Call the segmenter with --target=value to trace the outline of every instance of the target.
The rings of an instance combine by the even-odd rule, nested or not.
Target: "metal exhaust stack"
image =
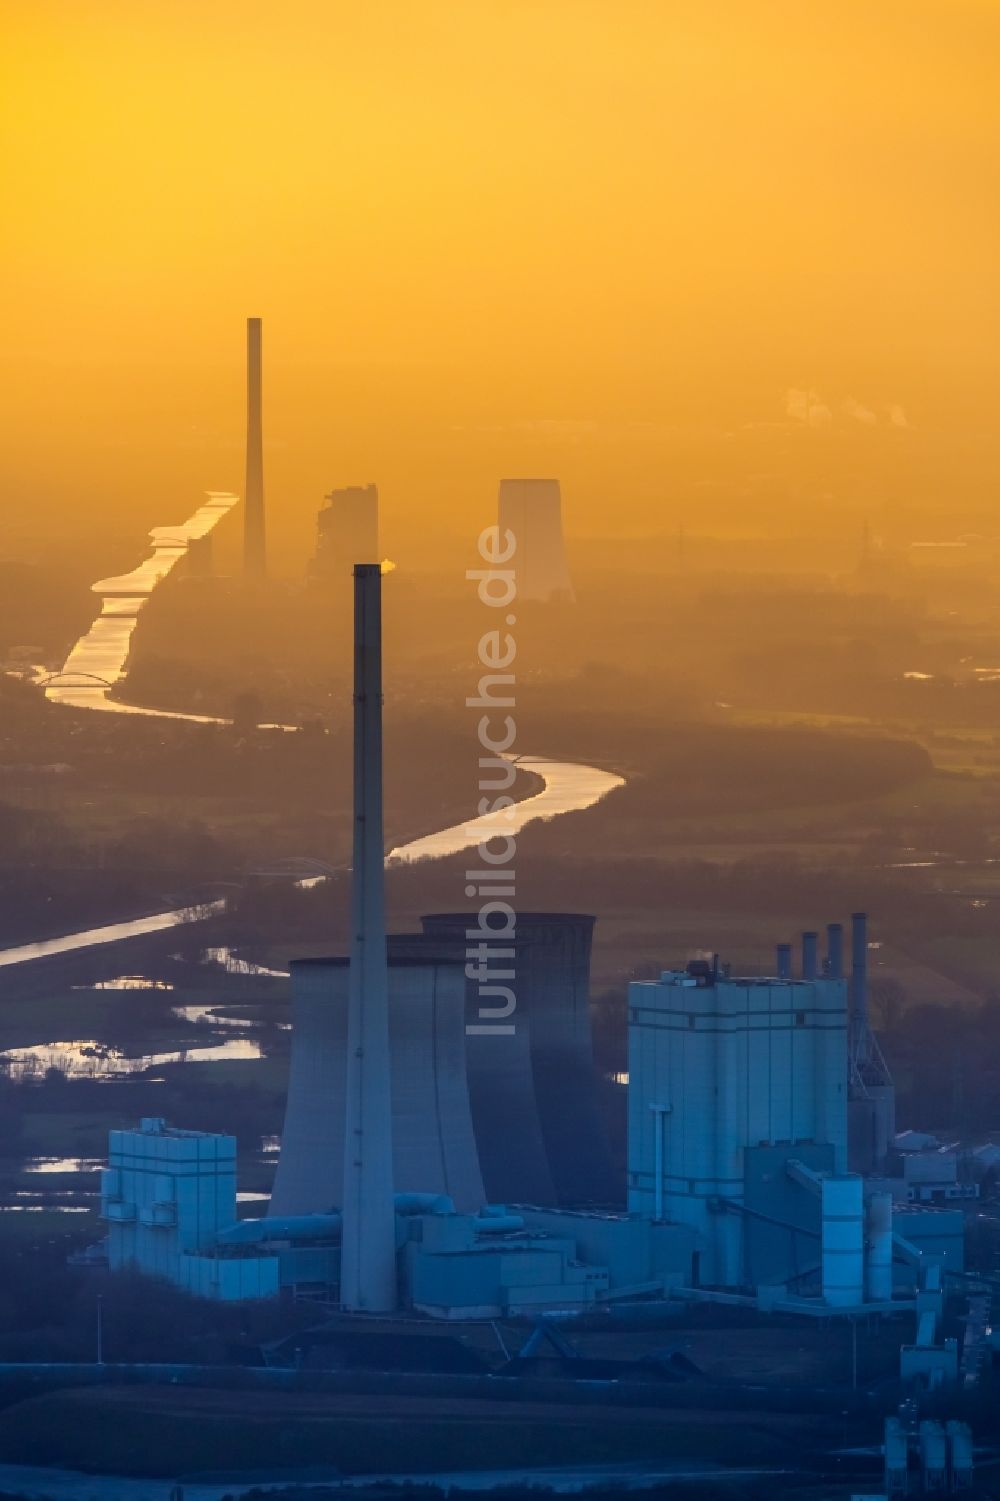
[[[782,980],[790,980],[792,976],[792,945],[787,943],[780,943],[776,947],[777,977]]]
[[[260,318],[248,318],[247,323],[247,423],[246,446],[246,483],[244,499],[244,573],[249,578],[262,579],[266,573],[262,440],[262,323]]]
[[[827,949],[826,972],[828,977],[839,980],[843,978],[843,926],[839,923],[832,923],[827,925]]]
[[[355,565],[354,824],[348,1024],[341,1287],[341,1307],[354,1311],[386,1312],[396,1308],[397,1294],[386,941],[384,910],[384,853],[382,779],[381,572],[378,563]]]
[[[867,914],[863,912],[853,913],[851,918],[852,934],[851,1020],[854,1032],[858,1037],[868,1029],[868,978],[867,955],[868,951]]]
[[[817,973],[818,947],[818,933],[814,931],[803,932],[801,940],[802,950],[802,979],[808,981],[815,980]]]

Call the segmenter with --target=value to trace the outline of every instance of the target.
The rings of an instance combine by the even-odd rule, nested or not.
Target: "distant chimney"
[[[851,917],[852,933],[851,1019],[853,1031],[857,1037],[868,1028],[868,971],[867,952],[868,948],[867,913],[857,912]]]
[[[802,980],[814,980],[817,975],[818,945],[818,933],[814,931],[808,931],[802,933]]]
[[[246,483],[244,501],[244,571],[247,578],[262,579],[266,574],[266,562],[264,500],[262,446],[262,326],[260,318],[248,318],[247,323],[247,422],[246,445]]]
[[[787,943],[782,943],[777,945],[776,951],[777,975],[779,979],[788,980],[792,979],[792,945]]]
[[[838,979],[843,978],[843,926],[839,923],[832,923],[827,926],[827,948],[826,973],[829,978]]]

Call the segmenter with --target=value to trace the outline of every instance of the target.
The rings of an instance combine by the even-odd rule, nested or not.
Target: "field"
[[[829,1419],[756,1413],[718,1414],[689,1408],[681,1411],[431,1398],[205,1391],[152,1386],[63,1391],[22,1401],[0,1413],[0,1451],[7,1462],[56,1464],[85,1470],[96,1468],[141,1475],[191,1475],[201,1471],[231,1472],[329,1465],[346,1474],[502,1468],[514,1466],[696,1460],[708,1465],[785,1467],[792,1444],[799,1456],[840,1439],[844,1425]]]

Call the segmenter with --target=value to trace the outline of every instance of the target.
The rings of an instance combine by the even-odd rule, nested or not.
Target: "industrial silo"
[[[623,1199],[623,1187],[614,1168],[602,1113],[594,1065],[589,1000],[590,956],[594,917],[580,914],[517,912],[512,960],[497,960],[515,971],[509,984],[517,998],[509,1033],[491,1030],[466,1035],[467,1063],[474,1124],[487,1191],[491,1199],[576,1206],[617,1204]],[[474,944],[465,934],[477,924],[475,913],[449,913],[423,917],[424,930],[433,940],[446,940],[455,954]],[[467,980],[467,1007],[470,1026],[475,1024],[479,1009],[477,980]]]
[[[390,939],[389,1008],[394,1186],[397,1192],[447,1193],[460,1211],[477,1210],[484,1201],[464,1065],[464,976],[461,968],[438,955],[394,957]],[[347,1015],[349,962],[341,957],[292,961],[293,1011],[292,1053],[284,1130],[269,1214],[278,1215],[325,1212],[341,1204],[343,1183]]]

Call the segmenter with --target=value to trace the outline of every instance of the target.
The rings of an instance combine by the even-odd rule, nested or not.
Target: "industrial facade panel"
[[[460,1210],[478,1209],[484,1200],[464,1066],[464,975],[455,965],[438,959],[406,960],[395,956],[390,938],[389,997],[394,1186],[398,1192],[448,1193]],[[293,961],[293,1019],[292,1054],[284,1130],[269,1215],[324,1213],[340,1205],[343,1186],[348,965],[344,959]]]
[[[491,1199],[566,1205],[619,1205],[624,1195],[614,1166],[602,1112],[594,1064],[589,999],[590,958],[594,917],[576,914],[517,912],[514,940],[514,1034],[469,1035],[466,1039],[471,1099],[486,1187]],[[425,916],[421,921],[429,938],[442,939],[464,955],[466,930],[476,922],[473,912]],[[478,1009],[476,983],[470,980],[468,994],[470,1020]]]
[[[691,1225],[701,1236],[703,1280],[731,1286],[742,1282],[744,1226],[740,1213],[718,1213],[718,1201],[743,1202],[746,1151],[767,1144],[825,1143],[833,1154],[833,1165],[842,1172],[846,1129],[846,985],[840,980],[803,982],[719,980],[699,985],[691,975],[666,973],[659,982],[633,982],[629,992],[629,1210]]]

